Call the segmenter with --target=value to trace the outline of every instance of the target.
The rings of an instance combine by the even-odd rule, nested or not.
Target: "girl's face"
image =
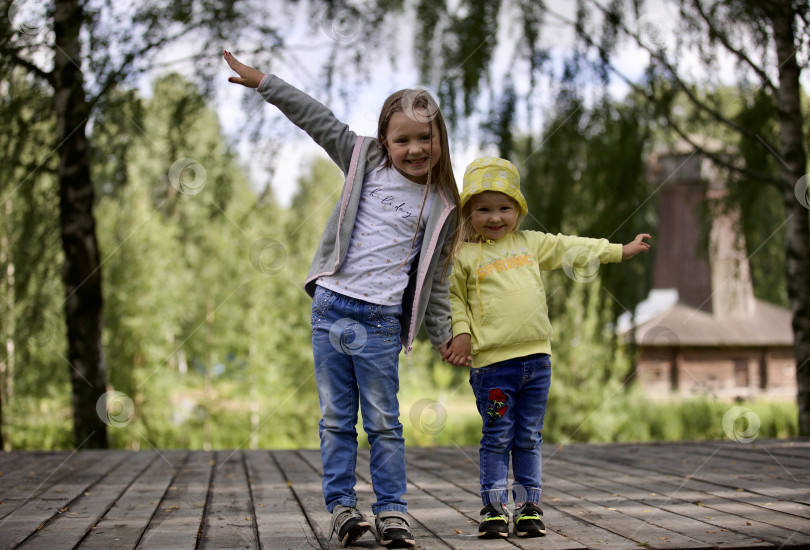
[[[469,201],[470,215],[470,221],[473,228],[477,233],[487,239],[496,240],[505,236],[515,228],[518,216],[517,203],[506,194],[495,191],[485,191],[472,196]]]
[[[391,158],[392,164],[403,176],[416,183],[425,184],[431,165],[436,166],[442,154],[439,132],[434,121],[430,121],[432,128],[432,140],[430,129],[427,123],[415,120],[401,111],[392,115],[388,123],[384,144]],[[432,160],[429,165],[428,158],[432,150]]]

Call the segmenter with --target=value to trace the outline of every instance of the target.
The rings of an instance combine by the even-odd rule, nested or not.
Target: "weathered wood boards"
[[[703,442],[545,446],[544,451],[544,483],[542,503],[549,535],[536,539],[479,540],[476,535],[479,509],[477,449],[468,447],[414,448],[407,449],[409,507],[415,538],[420,549],[609,549],[654,548],[667,549],[810,548],[810,440],[798,439],[789,441]],[[285,451],[115,451],[19,452],[0,454],[0,549],[224,549],[338,549],[341,544],[329,536],[329,516],[325,510],[320,483],[320,457],[317,450]],[[370,510],[374,501],[367,449],[361,449],[357,467],[358,508],[373,522]],[[379,548],[372,531],[354,544],[361,548]]]

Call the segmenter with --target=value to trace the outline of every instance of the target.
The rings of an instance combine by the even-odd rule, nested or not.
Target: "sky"
[[[257,66],[260,70],[274,73],[323,102],[359,135],[376,135],[376,122],[382,102],[394,90],[409,87],[432,87],[420,81],[413,56],[413,14],[405,14],[396,24],[384,28],[392,45],[390,55],[379,54],[373,67],[366,67],[366,76],[349,90],[352,99],[346,101],[335,94],[327,97],[322,89],[323,65],[333,46],[353,41],[356,35],[356,22],[345,20],[334,23],[312,12],[308,2],[299,2],[296,8],[285,7],[284,12],[287,49],[267,67]],[[244,95],[257,93],[226,81],[233,73],[223,60],[216,82],[213,104],[226,136],[236,149],[253,188],[258,192],[270,185],[280,204],[288,206],[297,188],[297,181],[308,168],[313,157],[327,157],[303,132],[297,131],[271,105],[254,100],[245,108]],[[516,34],[512,23],[518,15],[504,10],[496,39],[498,46],[491,68],[490,80],[497,83],[510,70],[518,95],[529,93],[529,83],[516,63]],[[673,47],[678,34],[671,24],[676,18],[674,3],[662,0],[648,0],[636,25],[645,41],[656,47]],[[480,114],[464,122],[462,136],[450,133],[451,157],[459,186],[466,165],[478,156],[495,154],[494,150],[479,147],[478,127],[483,121]],[[553,91],[541,86],[533,92],[533,108],[531,119],[525,111],[519,114],[517,132],[539,134],[543,129],[543,116],[552,107]],[[570,27],[551,21],[544,30],[545,46],[550,47],[552,63],[557,63],[572,51],[573,37]],[[626,40],[615,58],[615,65],[622,74],[636,80],[647,64],[648,54]],[[208,44],[188,42],[176,46],[161,58],[166,68],[192,77],[194,68],[182,61],[192,53],[211,48]],[[14,0],[7,15],[12,20],[36,27],[43,21],[42,2],[35,0]],[[267,109],[274,125],[261,127],[261,141],[259,146],[248,137],[256,115],[249,109]],[[272,171],[255,159],[264,157],[257,148],[270,141],[279,143]],[[550,0],[545,3],[551,11],[571,20],[575,3],[568,0]],[[234,43],[227,48],[244,63],[254,64],[249,53],[257,45]],[[728,62],[713,79],[733,83],[738,78],[732,62]],[[143,75],[137,85],[143,95],[149,98],[155,73]],[[609,88],[614,97],[621,97],[629,90],[619,77],[613,77]],[[687,55],[679,59],[680,65],[698,71],[701,64]],[[483,93],[479,103],[479,112],[488,113],[487,99]],[[810,84],[810,71],[804,71],[804,86]],[[221,51],[210,51],[211,55],[221,58]],[[481,41],[494,38],[485,35]]]
[[[353,88],[353,102],[347,103],[340,99],[329,102],[319,88],[321,68],[335,40],[352,40],[351,24],[335,29],[328,24],[316,25],[314,35],[307,21],[311,16],[303,3],[289,29],[292,33],[286,39],[287,43],[306,45],[299,48],[293,47],[269,68],[255,67],[265,72],[271,72],[327,104],[339,119],[346,122],[357,134],[376,136],[376,124],[382,102],[391,92],[408,87],[420,87],[432,90],[431,86],[420,81],[413,56],[412,30],[407,16],[395,30],[399,34],[390,38],[397,47],[393,64],[388,56],[380,55],[377,64],[368,71],[370,76],[363,84]],[[270,184],[281,205],[289,205],[297,187],[296,182],[315,156],[328,157],[302,132],[279,131],[279,138],[284,140],[277,157],[284,160],[275,164],[272,174],[257,167],[250,160],[254,153],[252,144],[242,141],[239,145],[240,156],[252,167],[250,175],[253,187],[260,188]],[[233,74],[223,61],[220,81],[226,84],[217,88],[215,104],[225,133],[236,138],[248,122],[242,108],[241,94],[257,92],[226,83],[227,77]],[[474,118],[466,122],[465,130],[470,133],[469,139],[455,139],[450,135],[452,161],[459,185],[466,165],[479,156],[496,154],[496,150],[478,147],[477,129],[481,119]],[[501,78],[515,58],[512,27],[506,22],[500,25],[499,46],[493,66],[493,79]],[[628,51],[619,56],[620,63],[630,76],[638,76],[638,68],[644,65],[642,53]],[[564,37],[560,28],[553,29],[562,55],[566,43],[573,42],[569,31]],[[555,10],[571,16],[572,2],[549,2]],[[527,120],[525,130],[541,131],[543,121],[535,120],[533,124]],[[249,57],[242,56],[235,44],[229,51],[246,64],[251,64]],[[623,94],[627,88],[617,80],[613,87],[616,94]],[[515,82],[519,92],[528,90],[528,80]],[[538,101],[549,101],[550,95]],[[272,110],[273,106],[266,104],[266,108]]]

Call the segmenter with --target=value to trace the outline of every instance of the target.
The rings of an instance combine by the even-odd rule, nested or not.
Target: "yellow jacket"
[[[622,244],[610,244],[607,240],[550,234],[533,231],[516,231],[498,240],[478,243],[464,243],[455,261],[450,283],[450,296],[453,336],[464,333],[471,333],[472,367],[477,368],[508,359],[539,353],[551,353],[552,330],[549,319],[545,291],[539,271],[563,268],[573,280],[587,281],[595,276],[600,263],[621,262]]]

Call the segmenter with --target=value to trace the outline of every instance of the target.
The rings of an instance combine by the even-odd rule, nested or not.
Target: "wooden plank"
[[[28,453],[0,453],[8,456],[0,478],[0,527],[2,527],[2,519],[12,513],[40,492],[59,480],[64,475],[67,468],[60,473],[61,466],[68,461],[69,457],[63,454],[51,453],[34,453],[29,457]],[[2,542],[2,533],[0,529],[0,542]]]
[[[0,479],[0,527],[4,518],[31,499],[43,493],[55,484],[73,474],[74,464],[81,457],[82,451],[68,452],[33,453],[29,455],[28,451],[8,453],[16,458],[8,464],[12,469],[6,471]],[[123,451],[118,451],[118,461],[124,458]],[[105,455],[105,460],[117,460],[109,455]],[[89,461],[91,455],[86,455]]]
[[[247,478],[241,451],[220,451],[216,453],[216,465],[213,474],[208,502],[206,506],[202,535],[199,546],[200,549],[220,549],[227,548],[258,549],[259,544],[255,520]]]
[[[638,543],[647,542],[649,547],[660,548],[713,548],[713,544],[685,533],[700,532],[706,531],[706,524],[659,509],[655,515],[651,507],[615,493],[592,488],[559,476],[552,481],[554,487],[572,496],[612,511],[617,511],[626,516],[642,522],[630,533],[615,531]],[[610,523],[609,529],[614,531],[614,524]]]
[[[55,482],[69,467],[70,456],[55,452],[53,453],[1,453],[9,456],[4,465],[0,479],[0,500],[23,500],[36,496],[36,491],[40,492]]]
[[[510,548],[514,546],[503,540],[482,540],[477,538],[477,521],[474,522],[461,511],[447,501],[436,497],[440,494],[446,499],[452,498],[451,493],[465,495],[457,501],[470,501],[474,498],[465,491],[430,473],[431,469],[436,466],[429,454],[420,449],[407,448],[405,454],[406,460],[407,492],[405,496],[408,503],[409,522],[417,544],[422,548],[483,548]],[[365,472],[369,471],[368,451],[364,449],[359,463]],[[413,467],[413,462],[422,463],[422,468]]]
[[[708,517],[706,510],[689,503],[658,493],[660,486],[655,487],[655,483],[645,484],[636,476],[626,475],[610,475],[606,478],[604,469],[580,464],[572,465],[557,460],[553,468],[555,480],[562,478],[604,491],[612,495],[619,494],[648,507],[651,521],[659,521],[658,516],[662,510],[671,515],[665,518],[665,523],[660,525],[703,541],[718,548],[754,548],[762,546],[770,547],[770,544],[751,535],[732,531],[732,526],[738,529],[745,526],[745,519],[720,512],[714,512]],[[724,521],[720,522],[711,516],[724,515]],[[621,506],[616,507],[622,512]]]
[[[437,517],[433,523],[435,528],[440,529],[440,525],[447,523],[447,518],[442,516],[446,511],[431,497],[410,484],[406,484],[406,493],[405,498],[408,503],[408,522],[418,548],[422,550],[445,550],[449,545],[452,549],[459,547],[451,540],[444,540],[422,522],[426,517],[422,510],[429,508],[435,508]],[[357,479],[364,481],[366,486],[371,490],[370,463],[370,452],[367,447],[358,451],[357,468]],[[369,516],[374,536],[379,542],[379,535],[374,524],[373,516]],[[371,497],[371,500],[376,501],[376,495]],[[472,547],[472,540],[468,543]],[[456,537],[460,536],[453,532]]]
[[[48,480],[41,482],[40,486],[32,489],[33,496],[0,521],[0,548],[11,548],[21,542],[65,508],[72,501],[86,491],[113,469],[127,456],[125,452],[82,451],[64,455],[64,461],[49,476]]]
[[[260,544],[263,550],[310,550],[320,547],[317,537],[286,479],[269,451],[245,451],[244,455],[253,502]]]
[[[613,521],[623,521],[621,515],[609,510],[600,510],[601,506],[594,506],[581,499],[557,490],[554,486],[554,477],[549,472],[544,464],[543,480],[543,493],[540,504],[543,509],[546,528],[587,548],[632,548],[642,541],[632,539],[610,528]],[[473,469],[477,480],[478,460],[478,451],[476,447],[461,448],[466,459],[457,468]],[[448,460],[447,449],[440,449],[441,460]],[[544,456],[548,450],[552,453],[556,451],[556,447],[550,445],[551,449],[544,448]],[[604,521],[605,513],[611,521]],[[477,491],[478,483],[472,486]],[[623,529],[629,533],[633,530]]]
[[[137,547],[140,550],[195,550],[208,495],[214,463],[214,454],[209,451],[194,451],[189,454],[166,492],[141,539]]]
[[[342,546],[336,536],[330,539],[329,531],[331,516],[326,510],[322,491],[321,478],[321,461],[319,451],[274,451],[273,456],[287,480],[316,535],[322,549],[338,549]],[[369,485],[358,475],[358,481],[355,488],[358,499],[358,509],[373,526],[373,520],[370,511],[373,495]],[[351,546],[365,548],[380,548],[371,533],[366,533]]]
[[[589,513],[581,508],[579,501],[561,493],[555,494],[545,481],[540,505],[543,510],[543,518],[548,533],[555,533],[573,544],[586,548],[628,548],[634,545],[633,542],[589,521]],[[441,461],[452,462],[454,455],[461,461],[454,464],[457,472],[451,475],[458,478],[458,470],[468,470],[470,480],[464,483],[471,492],[478,493],[480,489],[478,481],[478,447],[459,447],[454,450],[446,448],[434,449],[437,459]],[[538,540],[546,540],[550,535],[546,536]]]
[[[72,548],[78,544],[115,503],[138,476],[155,460],[157,456],[146,453],[128,453],[125,460],[119,462],[118,465],[80,495],[61,509],[59,514],[31,535],[19,548],[45,549],[50,548]]]
[[[749,483],[750,490],[776,498],[781,496],[772,492],[773,487],[787,488],[795,490],[799,487],[810,488],[810,461],[807,457],[787,456],[777,456],[767,446],[754,444],[742,445],[737,443],[733,446],[721,444],[714,447],[718,449],[717,458],[723,458],[726,462],[712,460],[712,466],[716,466],[720,470],[750,482],[760,481],[762,485],[757,486],[753,483]],[[806,490],[788,499],[794,502],[800,502],[804,504],[810,504],[810,491]],[[687,443],[682,446],[687,449],[702,447],[697,443]]]
[[[80,545],[83,550],[106,550],[110,548],[125,549],[136,547],[172,481],[176,472],[185,460],[187,452],[154,452],[155,458],[147,468],[129,486],[102,518],[87,535]]]
[[[698,480],[674,477],[669,474],[663,474],[647,468],[636,467],[631,478],[645,478],[654,480],[658,492],[700,508],[714,510],[740,518],[736,523],[723,527],[748,533],[756,540],[763,539],[779,545],[787,544],[788,539],[792,540],[792,544],[810,544],[805,531],[808,527],[807,522],[797,517],[769,510],[741,500],[742,493]],[[591,464],[595,467],[605,469],[617,475],[629,471],[621,467],[595,458]],[[580,464],[586,461],[581,455],[570,453],[565,459]],[[704,512],[708,516],[713,517],[715,512]],[[743,526],[752,528],[747,531]]]
[[[534,546],[535,542],[510,535],[509,541],[490,541],[478,539],[477,534],[480,509],[482,508],[477,482],[477,474],[464,475],[455,461],[444,457],[438,457],[432,449],[415,449],[409,448],[406,452],[408,468],[408,481],[423,492],[439,502],[443,508],[455,510],[458,514],[447,517],[441,525],[434,525],[431,515],[432,511],[430,507],[433,503],[429,501],[424,504],[429,509],[423,513],[422,503],[410,502],[409,511],[428,529],[447,543],[454,547],[475,548],[505,548]],[[553,530],[549,530],[547,536],[543,538],[543,547],[564,550],[584,549],[583,545],[564,537]],[[466,487],[462,487],[457,480],[461,477],[469,483]],[[468,459],[463,455],[454,459],[463,461]],[[545,521],[556,519],[544,516]]]
[[[716,472],[730,474],[736,477],[747,478],[753,481],[759,479],[765,482],[759,487],[751,486],[753,490],[778,498],[780,495],[772,492],[772,488],[785,488],[796,489],[797,484],[807,487],[810,476],[808,469],[810,465],[810,460],[797,457],[777,457],[765,446],[735,444],[737,446],[719,445],[709,445],[715,450],[716,454],[707,466],[706,472],[714,474]],[[706,445],[701,445],[694,443],[687,443],[682,447],[687,450],[701,450],[705,453]],[[806,490],[802,498],[807,502],[809,494]]]
[[[659,449],[652,452],[654,446],[631,454],[611,452],[611,462],[623,464],[628,468],[644,468],[684,478],[704,481],[723,487],[727,490],[740,492],[738,499],[794,514],[810,520],[810,509],[800,503],[808,498],[806,486],[779,487],[773,484],[744,478],[732,472],[741,467],[721,457],[717,457],[718,448],[707,447],[699,453],[678,454],[679,460],[675,460],[672,456],[668,456]],[[582,454],[576,455],[599,460],[590,448],[584,448]]]
[[[479,509],[477,447],[407,448],[408,500],[412,526],[420,549],[574,549],[591,548],[630,549],[644,543],[651,548],[810,548],[809,506],[804,502],[810,465],[810,440],[789,441],[757,441],[744,445],[729,441],[654,444],[544,445],[544,487],[542,503],[549,536],[535,539],[479,540],[476,535]],[[337,540],[328,540],[329,516],[322,501],[319,451],[293,451],[189,452],[170,453],[169,463],[149,452],[89,451],[74,453],[14,452],[0,457],[0,519],[0,548],[129,548],[170,549],[215,548],[341,548]],[[369,480],[367,447],[358,453],[357,476],[358,507],[371,522],[370,508],[375,499]],[[357,541],[356,547],[379,548],[371,533]]]

